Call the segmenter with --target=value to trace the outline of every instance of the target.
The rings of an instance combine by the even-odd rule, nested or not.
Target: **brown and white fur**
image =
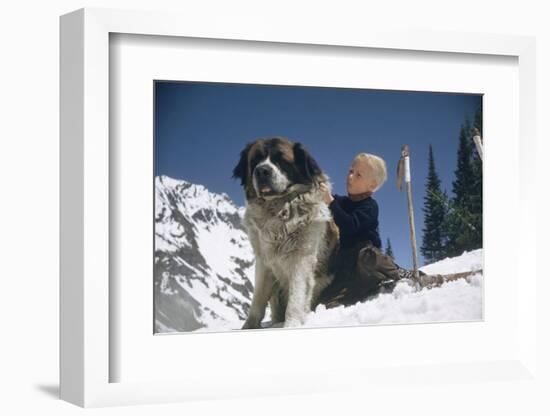
[[[233,171],[233,177],[240,179],[246,195],[246,207],[244,223],[255,254],[255,285],[251,307],[243,329],[259,328],[269,301],[273,324],[284,322],[284,327],[293,327],[302,325],[307,314],[317,305],[320,293],[333,280],[328,271],[329,261],[338,244],[338,230],[332,219],[329,208],[323,200],[319,185],[324,182],[330,187],[329,177],[322,172],[316,162],[302,145],[280,137],[274,137],[249,143],[241,153],[239,162]]]

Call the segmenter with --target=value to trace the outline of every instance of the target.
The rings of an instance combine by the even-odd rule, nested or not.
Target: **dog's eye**
[[[258,165],[261,162],[262,158],[261,156],[256,156],[252,158],[251,162],[251,166],[254,167]]]
[[[288,163],[281,154],[274,154],[271,158],[274,163],[280,164],[284,164]]]

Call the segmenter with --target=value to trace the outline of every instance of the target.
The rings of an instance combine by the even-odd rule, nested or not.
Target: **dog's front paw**
[[[261,327],[259,322],[258,322],[254,320],[247,319],[242,328],[243,329],[258,329]]]

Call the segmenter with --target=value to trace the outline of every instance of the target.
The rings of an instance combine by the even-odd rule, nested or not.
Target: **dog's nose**
[[[268,166],[264,165],[260,165],[262,166],[257,166],[255,171],[258,178],[264,178],[269,176],[271,170]]]

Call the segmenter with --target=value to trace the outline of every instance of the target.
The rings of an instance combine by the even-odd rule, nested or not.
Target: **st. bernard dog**
[[[272,317],[272,323],[292,327],[303,325],[306,316],[317,304],[322,290],[329,285],[333,277],[328,272],[329,262],[338,245],[338,229],[332,219],[329,208],[323,200],[319,185],[324,182],[330,187],[329,179],[302,144],[280,137],[272,137],[251,142],[242,150],[239,161],[233,171],[233,178],[240,179],[245,192],[246,204],[244,224],[255,254],[255,285],[249,315],[242,329],[259,328],[269,301]]]

